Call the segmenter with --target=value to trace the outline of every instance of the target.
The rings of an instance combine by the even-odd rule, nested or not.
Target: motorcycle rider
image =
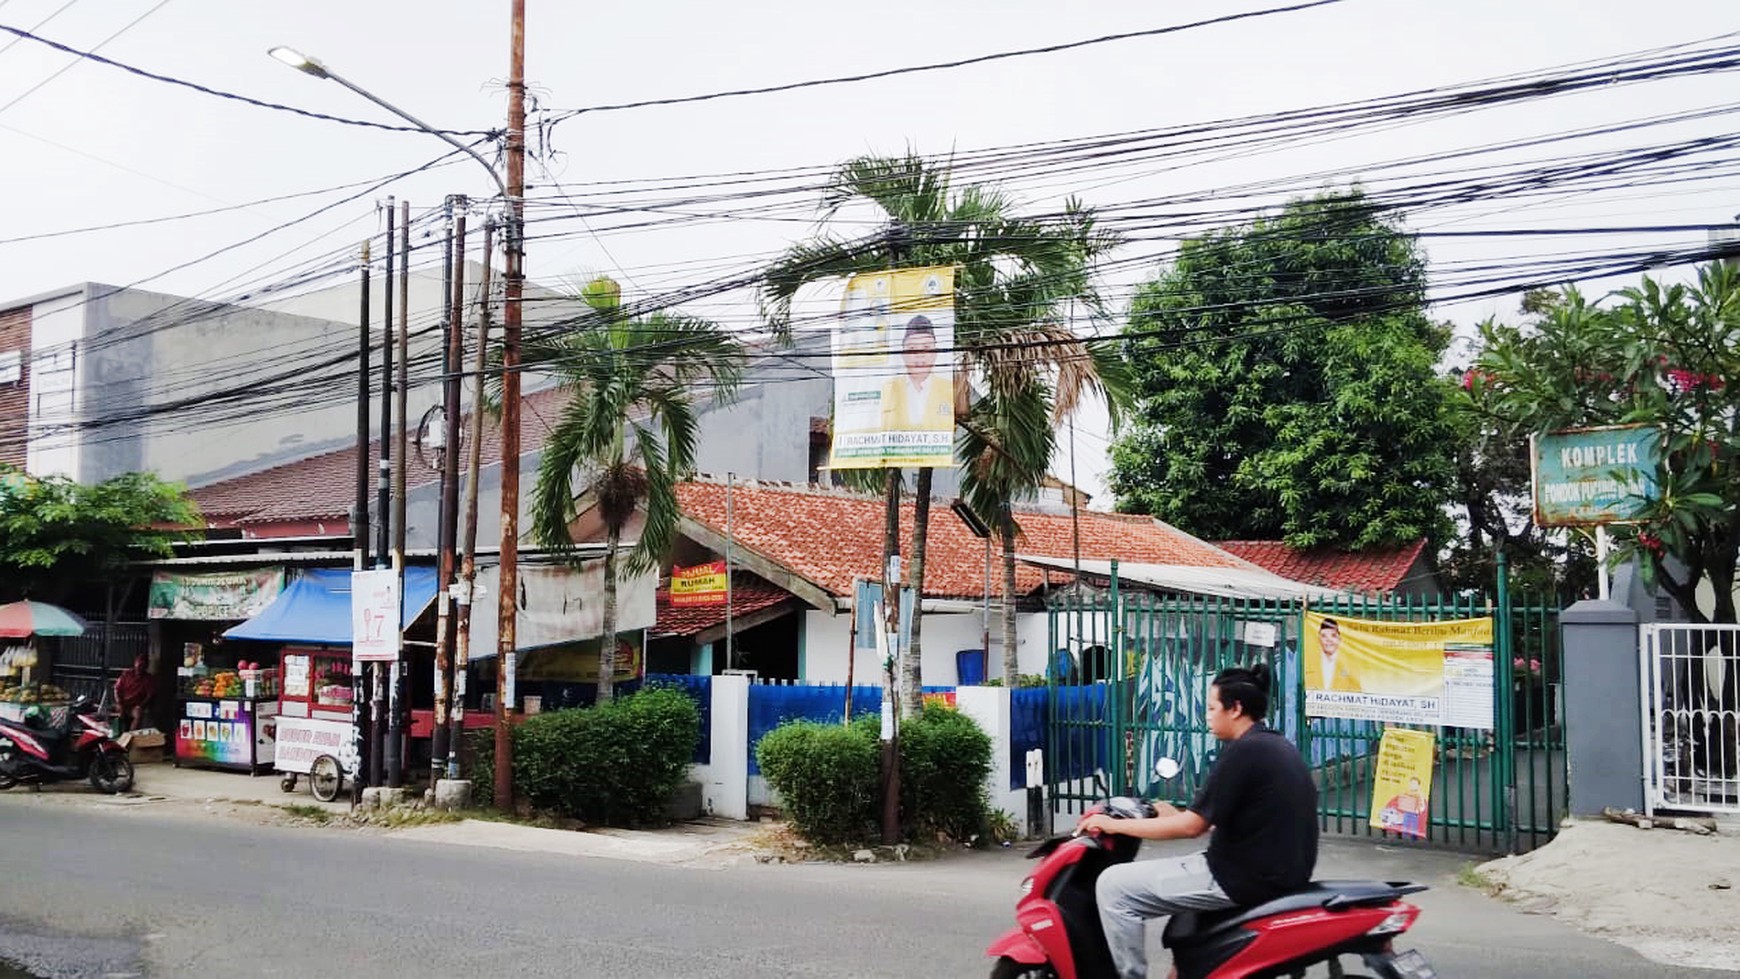
[[[1264,724],[1272,678],[1268,666],[1260,664],[1228,668],[1214,676],[1207,701],[1207,726],[1224,746],[1194,800],[1184,810],[1156,801],[1157,816],[1144,819],[1116,819],[1100,813],[1084,819],[1078,830],[1124,834],[1152,840],[1196,838],[1213,829],[1206,852],[1183,858],[1166,858],[1111,866],[1098,879],[1095,895],[1111,954],[1121,979],[1147,979],[1146,921],[1186,911],[1207,911],[1260,904],[1305,887],[1311,879],[1317,853],[1316,789],[1300,752],[1282,735]]]

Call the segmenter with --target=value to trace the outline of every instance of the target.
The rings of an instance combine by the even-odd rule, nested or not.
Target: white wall
[[[981,615],[977,612],[926,612],[923,617],[921,665],[924,685],[955,685],[958,680],[955,655],[959,650],[979,648],[983,640]],[[803,642],[803,680],[814,683],[846,683],[847,652],[851,626],[851,614],[843,612],[834,615],[812,609],[805,611]],[[1019,673],[1042,673],[1048,661],[1048,616],[1043,612],[1018,614]],[[854,683],[880,683],[881,663],[874,650],[860,650],[856,657]],[[999,676],[1002,662],[1001,622],[994,608],[990,648],[986,665],[987,676]]]
[[[81,292],[36,305],[32,310],[29,379],[28,434],[26,472],[36,476],[60,475],[79,479],[80,437],[77,431],[68,427],[78,420],[82,392],[77,384],[78,366],[85,330],[85,294]]]

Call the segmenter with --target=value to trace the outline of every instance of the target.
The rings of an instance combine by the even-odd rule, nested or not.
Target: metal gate
[[[1321,827],[1329,832],[1403,839],[1369,827],[1372,784],[1382,724],[1306,716],[1298,655],[1305,607],[1299,602],[1186,597],[1122,591],[1114,564],[1107,589],[1063,592],[1050,605],[1051,690],[1046,777],[1055,808],[1064,813],[1078,812],[1109,794],[1159,795],[1185,802],[1195,792],[1219,748],[1204,722],[1209,681],[1222,667],[1265,660],[1278,678],[1268,722],[1297,744],[1317,778]],[[1502,586],[1495,601],[1354,600],[1312,604],[1312,610],[1345,617],[1423,621],[1493,615],[1495,729],[1434,728],[1438,746],[1427,831],[1429,841],[1497,850],[1529,849],[1549,840],[1566,811],[1564,729],[1558,692],[1561,667],[1556,609],[1537,601],[1513,606]],[[1182,762],[1182,776],[1162,783],[1152,773],[1162,756]]]
[[[1683,809],[1710,812],[1740,812],[1740,678],[1740,624],[1647,623],[1641,628],[1640,675],[1644,678],[1642,723],[1646,810]]]
[[[97,618],[90,621],[85,635],[54,639],[52,671],[53,682],[74,696],[82,695],[100,703],[108,693],[110,684],[120,671],[131,664],[135,655],[149,652],[149,626],[141,622],[117,622],[110,626]]]

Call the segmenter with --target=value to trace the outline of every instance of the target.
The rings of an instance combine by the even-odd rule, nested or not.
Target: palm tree
[[[526,343],[525,362],[529,368],[553,373],[570,397],[545,444],[534,491],[531,516],[534,540],[558,553],[574,548],[570,525],[576,513],[575,476],[584,473],[587,489],[582,501],[595,505],[606,530],[605,587],[597,698],[600,703],[612,699],[617,629],[617,577],[620,572],[639,573],[654,567],[673,541],[681,514],[675,486],[692,472],[696,447],[696,395],[729,401],[741,377],[741,354],[737,342],[717,324],[696,318],[659,312],[639,319],[625,314],[616,284],[602,278],[588,285],[581,295],[594,314],[576,321],[574,329]],[[637,510],[644,510],[644,524],[634,547],[618,560],[623,530]]]
[[[767,273],[762,294],[768,323],[781,335],[789,330],[792,298],[803,285],[818,280],[878,271],[894,266],[955,265],[955,341],[964,367],[956,373],[958,417],[977,418],[1017,397],[1041,397],[1040,424],[985,433],[984,444],[1026,443],[1011,452],[1023,473],[1048,462],[1053,436],[1042,419],[1054,405],[1072,406],[1082,393],[1102,386],[1095,369],[1105,358],[1085,356],[1073,334],[1058,324],[1056,313],[1064,301],[1077,298],[1099,308],[1089,276],[1093,260],[1115,242],[1095,227],[1092,213],[1071,200],[1059,214],[1034,219],[1016,216],[1013,200],[995,187],[971,186],[951,191],[950,167],[910,154],[900,158],[867,156],[848,161],[835,173],[823,200],[824,219],[855,199],[874,203],[891,221],[888,232],[858,239],[844,239],[825,231],[789,249]],[[922,592],[932,471],[921,468],[916,478],[911,580]],[[919,705],[922,615],[915,600],[910,643],[900,672],[903,712],[915,712]],[[865,474],[885,481],[890,511],[885,560],[898,548],[899,472]],[[968,379],[977,374],[987,390],[975,404]],[[1005,659],[1012,662],[1015,642],[1005,627]],[[960,454],[959,458],[974,464],[979,453]]]

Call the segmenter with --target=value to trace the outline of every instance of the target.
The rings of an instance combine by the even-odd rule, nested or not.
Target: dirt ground
[[[1644,830],[1610,822],[1578,821],[1568,826],[1553,842],[1535,852],[1486,863],[1477,870],[1498,896],[1530,912],[1551,914],[1585,931],[1631,947],[1648,958],[1665,964],[1740,971],[1740,841],[1740,836],[1726,833],[1704,837],[1673,829]]]

